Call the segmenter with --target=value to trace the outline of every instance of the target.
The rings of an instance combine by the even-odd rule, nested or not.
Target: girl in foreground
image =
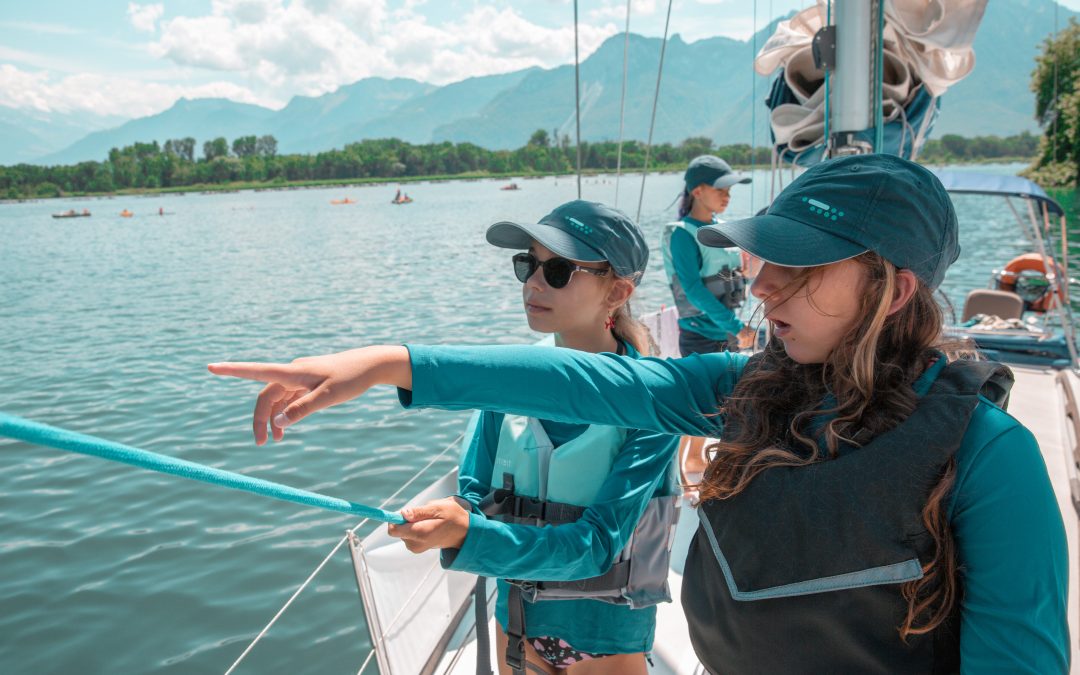
[[[646,675],[645,653],[652,649],[657,602],[670,600],[667,581],[668,556],[655,553],[669,548],[669,533],[677,514],[678,488],[674,470],[675,437],[625,428],[568,424],[485,411],[481,414],[459,469],[459,497],[436,501],[410,510],[408,519],[417,523],[389,528],[413,553],[440,547],[443,567],[499,578],[496,610],[498,663],[502,674],[523,666],[522,659],[546,672]],[[513,256],[515,274],[523,284],[522,294],[528,323],[537,332],[553,334],[555,345],[586,352],[611,352],[635,358],[648,354],[648,331],[632,317],[627,304],[648,262],[648,248],[638,227],[622,212],[599,204],[577,200],[562,205],[535,224],[498,222],[486,231],[490,244],[523,251]],[[650,583],[640,584],[624,575],[633,566],[639,579],[650,564],[658,568]],[[589,590],[553,582],[591,579]]]
[[[682,600],[697,657],[711,672],[1001,672],[1068,673],[1069,635],[1066,618],[1067,552],[1062,519],[1037,445],[1030,432],[1001,409],[1012,374],[993,363],[956,360],[939,350],[942,317],[931,295],[958,254],[956,213],[939,180],[915,163],[885,155],[861,155],[822,162],[791,183],[762,216],[700,229],[699,241],[709,246],[736,244],[765,262],[753,285],[773,333],[763,353],[751,357],[725,352],[665,361],[532,348],[371,347],[287,364],[217,364],[211,371],[269,382],[256,403],[255,441],[265,442],[270,421],[274,434],[319,409],[353,398],[374,384],[397,384],[403,405],[497,410],[583,423],[621,425],[671,433],[720,436],[701,487],[700,526],[686,558]]]

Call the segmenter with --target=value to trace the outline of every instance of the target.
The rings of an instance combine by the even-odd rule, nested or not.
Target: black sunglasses
[[[608,269],[597,269],[582,267],[565,258],[553,257],[541,262],[532,253],[517,253],[512,258],[515,274],[519,281],[524,283],[536,272],[537,268],[542,268],[545,281],[551,287],[555,289],[562,289],[569,283],[574,272],[581,271],[598,276],[607,276]]]

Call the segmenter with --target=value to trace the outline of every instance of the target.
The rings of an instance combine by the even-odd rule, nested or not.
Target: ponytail
[[[693,208],[694,200],[693,196],[688,190],[684,188],[679,198],[678,218],[681,219],[689,215]]]
[[[659,350],[654,341],[648,328],[641,322],[634,317],[628,300],[613,313],[614,324],[612,332],[616,338],[628,343],[642,356],[657,354]]]

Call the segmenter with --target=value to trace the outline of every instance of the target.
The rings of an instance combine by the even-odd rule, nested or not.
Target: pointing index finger
[[[278,383],[294,387],[308,387],[308,377],[298,371],[289,364],[249,362],[222,362],[208,365],[208,370],[215,375],[234,377],[271,383]]]

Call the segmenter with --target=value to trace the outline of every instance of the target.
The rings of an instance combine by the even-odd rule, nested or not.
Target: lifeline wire
[[[109,441],[99,438],[35,422],[0,412],[0,435],[39,445],[90,455],[147,469],[262,495],[327,510],[351,514],[387,523],[404,524],[405,520],[400,514],[276,483],[231,472]]]

